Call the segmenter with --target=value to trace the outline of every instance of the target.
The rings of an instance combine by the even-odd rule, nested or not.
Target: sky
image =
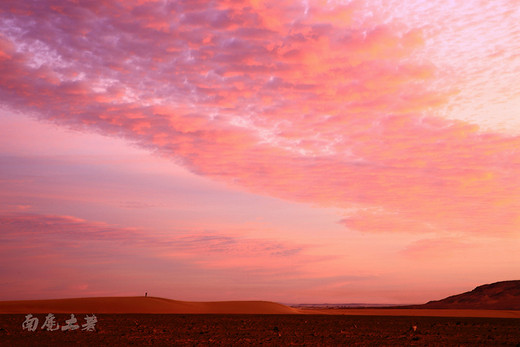
[[[3,0],[0,11],[0,300],[42,299],[71,297],[148,295],[191,301],[268,300],[286,303],[422,303],[466,291],[482,284],[519,278],[520,252],[520,88],[520,1],[516,0],[388,0],[315,1],[201,0]]]

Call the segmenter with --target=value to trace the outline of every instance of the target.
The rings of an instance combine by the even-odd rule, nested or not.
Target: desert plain
[[[0,346],[56,346],[69,345],[92,346],[159,346],[256,345],[279,346],[295,345],[306,346],[353,346],[374,345],[397,346],[520,346],[520,310],[419,309],[403,308],[304,309],[263,301],[189,302],[151,297],[119,297],[115,298],[91,298],[0,302]],[[58,324],[62,325],[74,314],[80,325],[86,315],[96,314],[95,331],[76,330],[70,331],[40,329],[48,313],[53,313]],[[23,330],[22,325],[28,313],[39,319],[39,326],[33,331]]]

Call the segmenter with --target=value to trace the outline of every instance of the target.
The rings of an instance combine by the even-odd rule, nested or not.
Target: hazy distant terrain
[[[401,306],[403,305],[383,304],[378,304],[356,303],[307,303],[303,304],[289,304],[288,306],[295,308],[306,309],[333,309],[354,308],[363,308],[394,307]]]

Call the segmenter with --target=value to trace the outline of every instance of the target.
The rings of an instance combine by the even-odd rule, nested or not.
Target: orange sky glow
[[[488,283],[518,278],[520,259],[520,92],[520,2],[515,0],[425,1],[418,0],[270,1],[135,0],[43,1],[6,0],[0,4],[0,250],[0,300],[145,294],[181,300],[269,300],[287,303],[423,303]]]

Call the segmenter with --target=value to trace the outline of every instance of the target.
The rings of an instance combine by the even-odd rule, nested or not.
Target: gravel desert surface
[[[293,345],[306,346],[364,346],[369,345],[400,346],[520,346],[520,319],[447,317],[373,316],[280,314],[276,315],[233,314],[229,315],[215,314],[97,314],[96,331],[48,331],[37,328],[35,332],[22,330],[23,314],[0,314],[0,346],[59,346],[68,345],[91,346],[184,346],[233,345],[237,346],[250,345],[285,346]],[[71,316],[67,314],[56,314],[56,320],[61,323]],[[42,321],[46,314],[34,314]],[[83,317],[76,315],[79,321]]]

